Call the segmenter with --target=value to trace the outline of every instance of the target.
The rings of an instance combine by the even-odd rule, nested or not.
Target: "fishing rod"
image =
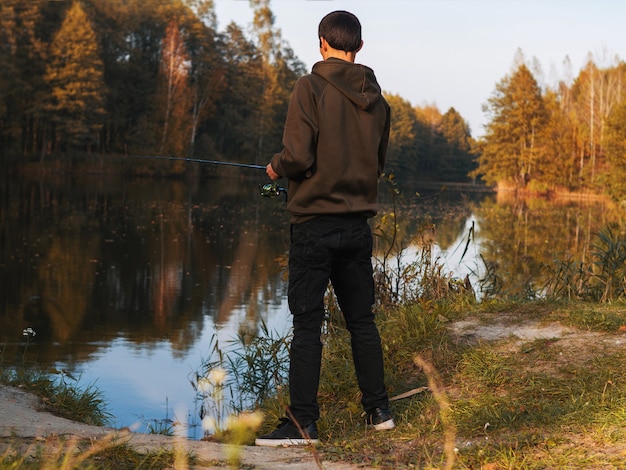
[[[251,164],[232,162],[194,158],[190,158],[174,157],[154,155],[135,155],[134,158],[141,158],[160,159],[177,161],[181,161],[229,166],[266,170],[266,166]],[[266,183],[259,187],[260,195],[269,198],[274,198],[279,196],[283,193],[285,194],[285,198],[287,198],[287,190],[279,185],[275,180],[270,183]]]
[[[141,158],[160,159],[191,162],[220,165],[241,167],[248,168],[265,170],[267,167],[260,165],[220,161],[195,158],[190,158],[174,157],[154,155],[137,155],[133,158]]]

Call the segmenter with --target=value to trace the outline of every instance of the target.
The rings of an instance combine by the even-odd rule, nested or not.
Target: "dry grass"
[[[339,458],[383,468],[449,468],[472,469],[620,468],[626,458],[626,432],[623,426],[626,415],[626,377],[622,372],[626,360],[625,309],[605,306],[600,319],[610,316],[614,322],[613,331],[606,331],[606,322],[599,320],[591,325],[588,316],[579,314],[580,305],[551,304],[542,302],[472,308],[464,314],[450,312],[450,322],[444,324],[440,311],[415,306],[411,315],[405,311],[399,316],[415,324],[414,316],[422,317],[420,324],[430,326],[413,330],[391,313],[381,324],[387,357],[388,383],[393,395],[426,384],[433,393],[421,393],[391,403],[398,427],[390,432],[381,434],[365,429],[357,409],[350,403],[359,402],[352,376],[337,380],[337,371],[345,367],[345,353],[326,352],[324,367],[341,386],[341,394],[333,395],[331,389],[323,387],[324,417],[321,433],[327,444],[321,448],[324,458]],[[451,327],[461,321],[472,326],[470,335]],[[328,344],[331,348],[342,341],[334,340]],[[454,441],[451,454],[451,435]]]
[[[111,435],[101,440],[91,440],[53,436],[40,440],[33,444],[32,439],[16,438],[5,440],[0,443],[0,469],[33,469],[54,470],[93,469],[116,470],[186,468],[189,460],[189,455],[181,455],[174,450],[161,450],[154,452],[139,452],[123,440]],[[175,463],[181,461],[181,456],[185,463],[184,467]]]

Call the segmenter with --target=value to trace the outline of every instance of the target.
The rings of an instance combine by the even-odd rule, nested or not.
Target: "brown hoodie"
[[[271,165],[277,174],[288,179],[288,209],[292,215],[292,222],[297,223],[318,215],[329,214],[351,214],[360,213],[369,217],[376,215],[377,207],[378,178],[383,170],[389,135],[390,121],[390,111],[372,70],[365,66],[334,58],[313,65],[312,73],[301,78],[296,82],[290,103],[283,136],[283,150],[272,158]]]

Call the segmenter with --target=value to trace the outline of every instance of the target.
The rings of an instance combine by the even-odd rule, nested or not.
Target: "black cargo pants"
[[[374,301],[374,284],[372,274],[372,235],[366,217],[361,215],[329,215],[316,217],[303,223],[292,224],[289,260],[289,277],[288,300],[293,319],[293,334],[289,378],[291,415],[303,426],[319,419],[319,408],[317,400],[322,352],[321,329],[325,317],[324,296],[330,280],[351,337],[353,358],[358,384],[362,394],[362,406],[366,411],[377,407],[388,408],[388,397],[384,381],[384,370],[380,336],[374,320],[372,309]]]

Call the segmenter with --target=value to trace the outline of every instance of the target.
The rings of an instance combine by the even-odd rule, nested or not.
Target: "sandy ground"
[[[39,398],[20,389],[0,385],[0,456],[4,453],[10,444],[14,450],[18,445],[22,452],[35,452],[38,446],[59,443],[61,438],[66,442],[72,438],[87,439],[95,443],[109,439],[118,439],[132,446],[139,451],[156,451],[163,448],[172,449],[176,446],[195,456],[200,463],[194,469],[227,469],[227,447],[221,444],[203,441],[195,441],[165,436],[129,432],[74,422],[41,410]],[[321,466],[317,463],[313,452],[306,448],[273,448],[249,446],[242,446],[241,451],[241,463],[243,468],[276,470],[283,469],[297,470],[320,469],[345,470],[361,468],[353,465],[335,462],[321,462]]]

